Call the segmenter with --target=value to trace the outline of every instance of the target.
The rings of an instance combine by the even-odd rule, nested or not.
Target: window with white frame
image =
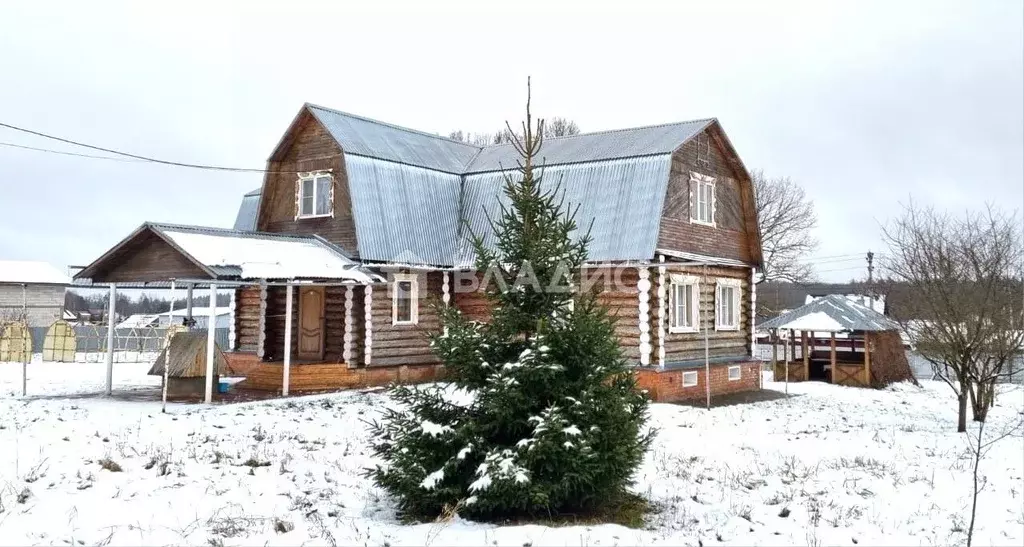
[[[728,380],[732,381],[741,379],[741,366],[729,366],[728,369]]]
[[[716,289],[716,330],[739,330],[740,303],[740,281],[735,279],[720,279],[717,284]]]
[[[393,325],[412,324],[417,324],[418,320],[418,284],[417,277],[412,274],[395,274],[392,284],[393,320]]]
[[[713,226],[715,225],[715,210],[716,206],[715,185],[715,180],[713,177],[691,172],[691,196],[695,203],[691,208],[691,222]]]
[[[699,286],[698,277],[678,275],[673,274],[671,278],[669,297],[670,315],[669,333],[697,332],[699,328]]]
[[[329,173],[318,172],[301,174],[297,183],[297,201],[296,218],[311,218],[329,216],[333,216],[333,179]]]
[[[683,387],[695,387],[698,383],[698,373],[695,371],[688,372],[683,372]]]

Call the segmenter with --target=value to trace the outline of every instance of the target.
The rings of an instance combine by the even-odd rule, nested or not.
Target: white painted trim
[[[352,365],[353,333],[353,302],[354,288],[350,285],[345,288],[345,322],[343,340],[343,360],[351,369]]]
[[[670,275],[671,279],[669,287],[669,332],[673,334],[686,333],[696,333],[700,331],[700,286],[699,277],[691,275],[675,274]],[[691,326],[676,326],[674,321],[676,310],[676,286],[692,285],[690,308],[692,314],[691,321]]]
[[[258,339],[257,356],[261,359],[265,356],[266,321],[267,301],[267,286],[265,281],[261,281],[260,286],[260,302],[259,309],[260,307],[258,334]]]
[[[742,367],[738,365],[728,366],[728,381],[737,381],[742,379]],[[733,374],[734,370],[737,376],[733,377]]]
[[[695,197],[691,189],[691,198],[696,200],[690,208],[690,223],[712,227],[716,227],[717,188],[716,178],[692,171],[690,173],[690,183],[697,182],[697,194]],[[707,205],[710,209],[711,221],[707,221],[694,216],[694,212],[699,216],[700,208],[701,185],[711,185],[711,202]]]
[[[697,371],[684,371],[682,377],[682,387],[696,387],[699,382],[699,377]],[[688,380],[688,378],[692,378],[692,380]]]
[[[659,367],[664,367],[666,355],[664,341],[666,333],[666,312],[667,308],[666,287],[666,269],[664,265],[658,266],[658,286],[657,290],[658,302],[658,347],[657,358]],[[665,257],[663,255],[659,257],[659,262],[664,264]]]
[[[295,220],[309,219],[330,217],[334,217],[334,178],[332,174],[328,171],[299,172],[296,184],[296,199]],[[316,181],[321,178],[327,178],[330,190],[329,197],[330,202],[329,212],[317,214],[317,186]],[[312,209],[313,213],[309,214],[301,214],[303,181],[313,180],[313,204]]]
[[[739,331],[741,322],[741,307],[740,303],[742,296],[742,284],[740,280],[733,278],[718,278],[716,282],[714,311],[715,325],[715,331]],[[721,315],[719,312],[719,301],[722,287],[728,287],[735,290],[735,296],[733,299],[733,313],[735,320],[735,325],[723,325],[721,322]]]
[[[231,289],[229,306],[230,312],[229,335],[229,349],[233,351],[236,349],[236,297],[237,289],[233,288]]]
[[[371,364],[372,350],[372,295],[373,289],[372,285],[366,285],[364,291],[364,305],[365,327],[363,342],[364,342],[364,366],[368,366]]]
[[[755,352],[757,342],[756,329],[756,305],[757,301],[756,288],[756,267],[751,267],[750,290],[750,309],[749,313],[750,319],[751,352],[749,353],[753,356]]]
[[[650,361],[652,350],[650,335],[650,292],[651,286],[649,269],[644,266],[638,269],[639,280],[638,283],[638,319],[640,336],[639,341],[640,365],[645,366],[650,365]]]
[[[392,298],[392,325],[413,325],[418,324],[418,316],[419,284],[418,276],[414,274],[405,274],[395,273],[391,284]],[[410,319],[406,321],[398,321],[398,284],[403,282],[409,282],[411,289]]]

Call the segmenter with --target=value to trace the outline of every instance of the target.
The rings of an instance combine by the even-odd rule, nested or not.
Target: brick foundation
[[[705,370],[702,366],[660,371],[656,369],[636,369],[637,383],[638,388],[646,390],[655,402],[670,402],[706,398]],[[761,366],[760,362],[742,362],[725,364],[712,364],[710,368],[712,396],[760,389],[760,374]],[[697,372],[697,385],[683,388],[683,375],[687,372]],[[728,380],[728,366],[741,366],[741,376],[740,380]]]

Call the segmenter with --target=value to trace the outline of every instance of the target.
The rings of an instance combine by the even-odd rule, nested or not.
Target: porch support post
[[[353,331],[353,289],[352,285],[347,285],[345,292],[345,323],[343,341],[344,341],[343,350],[343,359],[350,369],[353,367],[352,359]]]
[[[805,331],[801,331],[802,343],[802,352],[804,372],[803,376],[805,381],[809,379],[809,366],[810,358],[809,352],[808,333]]]
[[[639,266],[638,297],[639,349],[640,361],[641,366],[646,366],[650,365],[650,361],[652,349],[650,335],[650,293],[651,283],[649,279],[650,275],[648,268]]]
[[[194,285],[190,283],[187,287],[186,302],[186,324],[191,325],[193,318],[193,293]]]
[[[105,394],[109,397],[112,393],[112,382],[114,347],[116,316],[115,310],[116,292],[115,284],[111,283],[109,287],[108,320],[107,339],[106,370],[106,375]]]
[[[372,297],[373,285],[367,284],[365,288],[364,305],[365,324],[364,337],[364,366],[368,366],[371,364],[372,352]]]
[[[662,254],[658,259],[661,264],[658,268],[658,286],[657,290],[658,302],[658,328],[657,332],[658,342],[658,352],[657,356],[659,369],[664,367],[666,354],[664,343],[667,320],[666,313],[666,268],[664,265],[665,258]]]
[[[238,289],[236,286],[235,288],[231,288],[229,308],[230,309],[229,318],[229,328],[228,347],[229,351],[234,351],[236,348],[236,306],[237,308],[236,296]]]
[[[215,368],[215,352],[214,350],[216,342],[215,338],[216,324],[216,308],[217,288],[216,284],[211,283],[209,287],[209,297],[210,301],[208,319],[207,333],[206,356],[205,403],[212,404],[213,380]]]
[[[872,384],[871,379],[870,364],[871,366],[870,347],[869,341],[870,333],[866,331],[864,333],[864,353],[865,357],[864,364],[864,368],[865,382],[867,387],[871,387]]]
[[[830,382],[834,383],[836,372],[837,359],[836,348],[836,343],[835,332],[832,332],[830,336],[830,359],[831,363],[830,374]]]
[[[166,414],[166,407],[168,391],[169,371],[170,364],[172,361],[172,352],[171,345],[174,333],[173,316],[176,292],[176,285],[174,279],[171,282],[171,293],[169,314],[170,320],[166,335],[165,334],[166,344],[166,349],[164,367],[162,382],[162,403],[161,412]]]
[[[288,396],[289,392],[291,357],[291,343],[292,337],[293,285],[289,283],[286,287],[285,326],[284,353],[282,391],[282,396]]]
[[[789,370],[789,366],[791,359],[791,352],[790,347],[793,341],[793,333],[790,329],[789,335],[786,340],[786,347],[784,348],[785,366],[785,390],[787,397],[788,395]]]

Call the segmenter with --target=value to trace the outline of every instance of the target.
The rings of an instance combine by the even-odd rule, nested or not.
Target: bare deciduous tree
[[[478,146],[483,146],[499,144],[509,144],[515,142],[515,136],[506,128],[491,134],[483,133],[472,133],[459,130],[453,131],[448,134],[448,138]],[[561,117],[555,117],[545,121],[543,132],[545,138],[568,136],[579,134],[580,130],[577,122]]]
[[[891,280],[905,284],[912,296],[892,315],[911,337],[918,353],[932,365],[936,377],[947,383],[955,393],[959,402],[958,432],[965,432],[968,401],[973,402],[974,420],[983,421],[994,399],[996,382],[1011,372],[1012,360],[1020,353],[1024,335],[1022,320],[1022,244],[1017,216],[1003,213],[991,207],[985,211],[956,216],[910,205],[906,206],[902,215],[883,229],[883,237],[891,248],[882,265]]]
[[[755,203],[761,235],[764,261],[760,282],[771,281],[805,282],[812,277],[811,265],[803,261],[817,246],[817,242],[810,234],[817,224],[813,204],[802,187],[787,177],[768,179],[761,170],[753,170],[751,174],[755,196]]]

